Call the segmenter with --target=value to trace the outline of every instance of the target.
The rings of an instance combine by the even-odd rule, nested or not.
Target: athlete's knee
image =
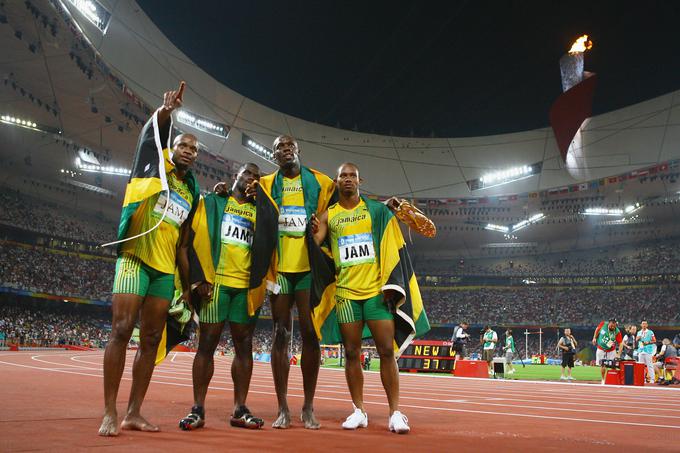
[[[236,336],[232,336],[236,356],[241,357],[248,356],[252,356],[252,333],[247,333],[245,334],[240,334]]]
[[[205,339],[202,335],[199,340],[197,351],[197,355],[208,356],[212,357],[217,347],[219,341],[219,337],[215,338],[208,336]]]
[[[275,324],[274,328],[274,332],[273,347],[277,349],[284,349],[287,347],[290,340],[290,331],[283,325],[279,324]]]
[[[319,340],[314,329],[312,328],[310,329],[301,329],[300,332],[302,342],[304,347],[315,349],[320,349]]]
[[[127,344],[127,343],[131,337],[134,326],[134,320],[126,318],[125,319],[113,320],[110,338],[110,342],[119,342]]]
[[[347,361],[348,362],[352,362],[359,361],[361,353],[361,348],[352,346],[350,347],[345,346],[345,357]]]
[[[380,359],[381,361],[386,360],[394,360],[395,356],[394,350],[392,346],[393,345],[387,345],[381,344],[383,345],[376,344],[376,348]]]
[[[163,329],[151,329],[140,334],[140,348],[148,350],[151,349],[155,351],[161,341],[163,333]]]

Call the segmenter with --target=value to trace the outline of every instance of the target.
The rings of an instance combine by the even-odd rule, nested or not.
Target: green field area
[[[523,368],[522,365],[515,365],[516,372],[508,376],[507,379],[540,380],[559,380],[561,371],[561,367],[557,365],[527,365]],[[597,367],[583,366],[574,367],[572,374],[575,381],[600,381],[600,369]],[[338,359],[328,358],[323,367],[332,368],[340,368]],[[371,371],[379,371],[379,359],[373,359],[371,362]],[[442,373],[431,373],[434,374],[444,374]]]

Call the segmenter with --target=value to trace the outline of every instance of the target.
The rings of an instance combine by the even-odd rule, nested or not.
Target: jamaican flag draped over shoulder
[[[397,218],[392,213],[384,204],[362,196],[371,217],[374,246],[380,267],[382,290],[396,290],[400,296],[396,302],[394,347],[398,358],[416,336],[420,336],[431,329],[424,308],[419,288]],[[335,274],[332,261],[325,251],[312,241],[310,260],[313,281],[311,296],[313,311],[313,319],[317,333],[322,342],[326,344],[334,344],[342,341],[335,312]],[[370,332],[365,325],[362,338],[370,338]],[[309,230],[307,236],[312,237]]]
[[[123,241],[126,237],[132,216],[143,201],[159,192],[168,190],[167,173],[175,167],[172,161],[171,142],[172,120],[162,127],[158,123],[158,112],[155,112],[143,128],[139,137],[134,158],[130,177],[126,189],[118,232],[118,242]],[[194,208],[199,197],[199,186],[193,174],[190,170],[184,179],[194,199]]]
[[[250,283],[251,288],[260,287],[262,299],[269,280],[269,290],[274,290],[276,279],[276,269],[279,260],[278,253],[278,226],[279,208],[282,202],[283,175],[280,170],[260,178],[256,199],[256,220],[253,244]],[[312,214],[319,214],[327,209],[335,193],[335,185],[331,179],[322,173],[301,165],[301,179],[304,201],[304,206],[308,221]],[[310,247],[309,237],[307,238],[308,251]]]
[[[143,127],[138,140],[130,177],[126,189],[118,232],[118,241],[107,245],[124,242],[126,238],[132,216],[144,201],[159,192],[168,190],[167,173],[174,169],[174,164],[172,160],[171,143],[172,119],[161,127],[158,122],[158,111],[153,115]],[[163,333],[162,339],[158,349],[156,363],[160,362],[174,346],[188,339],[191,331],[191,314],[179,305],[177,296],[171,306]],[[193,197],[192,214],[195,209],[200,195],[198,184],[192,172],[188,171],[184,179]]]
[[[220,260],[221,248],[220,238],[222,219],[230,193],[225,196],[221,196],[213,193],[201,198],[192,220],[189,232],[189,252],[190,282],[192,289],[202,282],[208,282],[214,285],[216,269]],[[256,311],[260,308],[263,302],[266,283],[254,281],[251,277],[248,293],[248,308],[249,316],[254,316]],[[260,250],[253,241],[251,256],[259,254]],[[271,267],[266,273],[269,280],[276,280]],[[194,297],[194,307],[198,307],[201,301]]]

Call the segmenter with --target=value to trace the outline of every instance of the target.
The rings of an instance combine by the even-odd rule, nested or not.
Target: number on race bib
[[[338,237],[338,249],[341,267],[345,267],[368,263],[373,263],[375,260],[375,253],[372,234],[368,233],[351,235]]]
[[[284,235],[289,236],[295,236],[299,237],[304,236],[307,223],[307,215],[304,207],[300,206],[287,206],[281,206],[279,218],[279,232]]]
[[[164,221],[178,228],[181,226],[188,216],[191,206],[187,201],[174,191],[170,191],[170,202],[165,216]],[[159,218],[164,214],[167,198],[166,193],[162,192],[159,197],[153,211],[154,215]]]
[[[223,216],[221,227],[221,242],[247,248],[252,247],[253,235],[253,222],[237,215],[225,213]]]

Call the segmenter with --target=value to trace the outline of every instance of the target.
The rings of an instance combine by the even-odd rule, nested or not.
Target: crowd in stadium
[[[0,212],[0,223],[34,232],[86,242],[102,243],[110,241],[115,237],[115,225],[96,218],[83,218],[81,213],[69,208],[36,199],[6,187],[2,187],[0,191],[0,204],[3,208]]]
[[[578,275],[622,275],[645,274],[652,270],[656,273],[677,273],[680,269],[680,241],[665,241],[636,247],[624,246],[601,250],[576,251],[524,257],[496,259],[492,258],[448,261],[423,261],[418,263],[417,268],[420,276],[429,275],[453,276],[466,275],[519,276],[555,276]]]
[[[428,316],[431,322],[444,323],[457,322],[463,319],[470,320],[475,323],[503,324],[552,324],[585,326],[594,325],[613,316],[623,322],[637,322],[641,319],[647,319],[650,323],[677,324],[680,319],[680,287],[671,285],[655,287],[628,287],[619,289],[603,287],[576,288],[522,287],[517,288],[497,287],[482,287],[464,290],[440,290],[421,288],[423,299],[426,304]]]
[[[672,285],[653,287],[631,287],[623,288],[595,287],[563,289],[537,286],[515,287],[486,287],[464,290],[421,287],[429,319],[436,323],[450,323],[464,318],[476,323],[507,324],[556,324],[589,325],[614,315],[624,322],[646,318],[651,322],[680,323],[680,288]],[[39,247],[25,247],[8,243],[0,243],[0,260],[14,265],[0,267],[0,286],[35,292],[40,292],[69,297],[83,297],[96,300],[110,300],[114,265],[113,261],[102,258],[87,259],[72,253],[68,254]],[[269,302],[264,302],[262,315],[270,315]],[[667,247],[669,259],[677,248]]]
[[[0,262],[12,264],[0,266],[0,286],[34,292],[42,292],[61,296],[74,297],[82,297],[95,300],[102,300],[106,301],[111,299],[111,285],[115,263],[113,261],[98,258],[90,259],[81,258],[78,254],[52,251],[44,248],[28,246],[24,247],[0,242]]]
[[[109,330],[105,326],[111,323],[108,316],[97,316],[91,313],[75,313],[53,307],[44,307],[37,309],[0,304],[0,332],[4,333],[6,343],[14,343],[27,346],[42,347],[73,345],[100,348],[104,347],[109,338]]]

